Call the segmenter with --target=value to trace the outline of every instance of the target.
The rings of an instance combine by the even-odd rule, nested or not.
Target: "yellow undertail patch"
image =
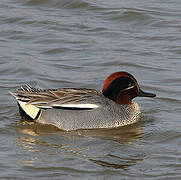
[[[18,102],[20,106],[25,112],[25,113],[31,117],[33,119],[35,119],[40,109],[33,105],[29,104],[25,103],[27,102],[18,101]]]

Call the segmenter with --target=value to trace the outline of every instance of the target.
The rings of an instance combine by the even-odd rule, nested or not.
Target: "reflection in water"
[[[132,158],[121,158],[117,156],[109,154],[109,155],[107,156],[112,157],[113,161],[115,159],[119,159],[120,162],[116,163],[112,163],[100,160],[90,159],[89,160],[95,163],[104,167],[109,167],[117,169],[122,169],[127,170],[128,168],[129,167],[135,165],[140,162],[144,159],[144,156],[140,157]]]
[[[26,156],[21,156],[21,159],[19,159],[20,165],[23,166],[34,166],[35,162],[39,160],[38,159],[36,156],[36,153],[40,151],[35,147],[35,145],[36,139],[33,137],[20,137],[18,143],[17,141],[17,146],[18,146],[20,150],[24,149],[26,153],[24,155]],[[29,133],[30,133],[34,135],[34,133],[33,132],[29,132],[26,129],[25,129],[21,132],[27,133],[27,131],[29,135]],[[28,156],[25,155],[29,154],[28,155]]]
[[[38,152],[38,149],[35,148],[35,145],[36,139],[31,137],[21,137],[19,140],[18,146],[23,148],[24,149],[29,152]]]
[[[20,125],[17,129],[20,133],[25,135],[20,137],[17,146],[23,151],[25,155],[23,160],[18,160],[21,162],[21,166],[33,166],[37,163],[43,159],[39,157],[40,152],[44,154],[44,156],[51,155],[56,155],[63,151],[71,155],[85,159],[104,167],[111,168],[122,169],[126,170],[129,167],[136,164],[144,159],[144,155],[140,155],[133,157],[127,156],[129,157],[121,157],[108,153],[103,155],[103,157],[98,157],[94,158],[95,154],[87,154],[92,148],[96,148],[96,145],[101,139],[106,140],[113,140],[116,142],[125,144],[132,147],[133,142],[138,141],[142,138],[143,134],[141,125],[135,125],[113,129],[108,129],[86,130],[82,130],[67,132],[59,130],[54,127],[46,125],[46,126],[34,123],[34,124],[25,123],[25,122]],[[85,145],[79,145],[82,144],[90,138],[93,139],[93,146]],[[28,153],[28,156],[25,154]]]
[[[46,160],[39,155],[42,153],[46,155],[56,155],[61,152],[63,151],[64,152],[69,153],[72,155],[78,156],[84,158],[85,158],[85,155],[81,153],[84,149],[85,148],[74,147],[70,144],[58,144],[59,140],[57,143],[53,143],[49,137],[51,138],[51,132],[52,134],[58,132],[58,135],[65,137],[66,139],[70,139],[71,137],[66,132],[58,130],[55,128],[51,126],[36,124],[34,123],[24,122],[16,129],[22,134],[26,136],[21,136],[18,140],[17,145],[22,152],[22,149],[25,156],[21,156],[22,159],[19,160],[21,166],[35,166],[35,164]],[[42,134],[46,136],[48,133],[48,139],[50,140],[44,141],[46,140],[40,140]],[[59,137],[56,136],[58,140]]]
[[[29,157],[29,160],[19,160],[19,161],[22,167],[23,166],[32,166],[32,168],[37,160],[38,160],[37,157]]]
[[[137,124],[133,124],[133,125],[122,127],[110,129],[105,129],[87,130],[80,130],[76,132],[80,135],[91,137],[96,137],[105,139],[116,140],[114,141],[125,143],[131,145],[133,142],[138,141],[143,137],[143,133],[142,128],[141,126]]]

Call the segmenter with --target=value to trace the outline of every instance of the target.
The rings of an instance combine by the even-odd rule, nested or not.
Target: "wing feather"
[[[94,98],[96,96],[100,96],[100,92],[90,89],[75,89],[71,88],[53,89],[44,89],[46,90],[37,89],[28,85],[25,85],[20,88],[15,91],[17,92],[11,93],[16,99],[18,101],[26,102],[27,105],[33,105],[39,108],[48,108],[61,107],[61,106],[65,108],[68,107],[70,108],[72,103],[72,107],[76,107],[84,108],[84,103],[86,108],[89,106],[88,104],[90,104],[90,106],[95,108],[99,106],[94,103],[87,103],[90,98]]]

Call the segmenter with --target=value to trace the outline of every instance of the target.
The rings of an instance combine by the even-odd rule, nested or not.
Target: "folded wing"
[[[90,99],[93,99],[93,97],[100,96],[100,94],[98,91],[90,89],[74,89],[70,88],[56,89],[48,89],[44,90],[33,88],[28,85],[25,85],[18,89],[13,93],[11,93],[16,99],[19,104],[26,113],[31,117],[35,118],[36,114],[38,113],[39,109],[49,109],[54,108],[72,110],[87,110],[97,108],[99,107],[99,104],[95,103],[95,101],[90,102]],[[28,112],[28,109],[31,109],[31,112],[35,112],[36,113],[32,113]]]

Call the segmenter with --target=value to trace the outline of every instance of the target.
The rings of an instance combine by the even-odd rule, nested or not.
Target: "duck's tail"
[[[36,120],[39,116],[41,112],[41,110],[35,106],[31,104],[28,103],[29,99],[25,96],[24,97],[21,93],[20,95],[17,91],[15,92],[10,92],[11,95],[16,99],[19,109],[20,114],[22,117],[24,119],[32,121]],[[23,89],[26,91],[27,91],[27,89]]]

